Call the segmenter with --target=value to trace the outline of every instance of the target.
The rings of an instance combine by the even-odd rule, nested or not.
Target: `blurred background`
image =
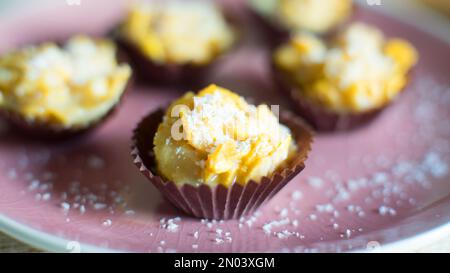
[[[388,13],[393,12],[397,15],[400,13],[402,15],[403,19],[412,21],[416,23],[419,22],[423,25],[426,30],[441,29],[437,31],[441,36],[445,36],[445,39],[450,42],[450,0],[353,0],[354,2],[358,2],[363,5],[369,5]],[[18,6],[24,6],[37,5],[50,2],[61,3],[66,3],[75,6],[78,4],[82,5],[83,1],[96,1],[94,0],[0,0],[0,24],[1,22],[1,15]],[[125,2],[132,2],[137,0],[122,0]],[[426,19],[432,17],[434,22],[429,22],[430,21]],[[440,26],[436,26],[437,23]]]
[[[380,2],[382,5],[386,5],[397,4],[405,6],[410,5],[414,6],[419,5],[430,7],[438,12],[447,16],[450,16],[450,0],[356,0],[357,2],[361,2],[376,3]],[[96,1],[94,0],[0,0],[0,10],[4,11],[11,7],[15,5],[19,5],[24,3],[39,2],[44,2],[55,1],[66,2],[69,4],[76,4],[77,2],[90,1]]]
[[[423,2],[435,8],[435,9],[444,13],[447,15],[450,15],[450,1],[448,0],[423,0]]]

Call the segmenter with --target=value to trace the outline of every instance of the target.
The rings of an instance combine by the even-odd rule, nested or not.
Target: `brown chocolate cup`
[[[195,186],[187,184],[179,185],[158,175],[156,169],[156,164],[153,152],[153,139],[159,125],[162,121],[165,111],[161,109],[148,115],[139,123],[134,131],[132,149],[131,154],[135,164],[139,169],[163,195],[167,199],[175,206],[189,215],[206,219],[236,219],[251,213],[266,202],[293,178],[305,168],[304,163],[311,148],[313,134],[303,120],[288,112],[283,112],[280,118],[281,122],[288,126],[295,138],[299,150],[294,158],[289,162],[288,166],[276,172],[270,177],[263,177],[259,183],[250,179],[244,186],[234,182],[229,188],[222,185],[213,186],[205,185]]]
[[[272,71],[275,83],[278,89],[289,97],[294,110],[307,121],[311,124],[312,127],[318,131],[324,132],[345,131],[355,129],[364,125],[376,118],[378,114],[382,112],[388,105],[368,111],[357,113],[341,113],[332,111],[310,101],[301,95],[301,89],[295,86],[282,71],[280,71],[272,61]]]
[[[210,64],[199,66],[201,65],[185,64],[160,64],[153,61],[148,57],[142,53],[140,49],[132,43],[121,37],[117,37],[116,41],[121,51],[127,55],[134,70],[137,80],[144,83],[159,85],[185,85],[191,87],[201,84],[202,81],[207,73],[213,69],[217,60],[212,61]]]

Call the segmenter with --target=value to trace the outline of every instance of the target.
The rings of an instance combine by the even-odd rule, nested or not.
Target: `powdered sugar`
[[[170,232],[178,232],[179,228],[179,223],[181,220],[181,218],[179,217],[174,217],[176,218],[171,218],[166,220],[166,218],[162,218],[160,221],[160,228],[164,229]],[[198,237],[198,232],[197,235]]]

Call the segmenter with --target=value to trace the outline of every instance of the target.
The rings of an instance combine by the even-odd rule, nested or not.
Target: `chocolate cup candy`
[[[302,93],[300,87],[295,86],[282,71],[278,69],[272,61],[272,71],[275,84],[280,92],[286,95],[290,98],[291,104],[296,113],[303,117],[315,130],[325,132],[346,131],[356,129],[365,125],[366,125],[376,118],[382,111],[392,104],[395,100],[381,107],[357,113],[342,113],[333,111],[312,102],[301,95]]]
[[[51,141],[58,140],[64,140],[83,135],[94,130],[104,123],[113,116],[122,103],[126,95],[132,88],[134,80],[133,81],[133,74],[128,81],[118,101],[107,113],[100,118],[83,127],[62,127],[50,122],[28,120],[19,113],[15,111],[4,109],[0,109],[0,115],[14,127],[23,134],[29,137],[38,139]],[[117,56],[119,63],[127,63],[127,57],[118,51]]]
[[[131,154],[135,165],[139,168],[140,172],[156,187],[168,201],[187,214],[195,217],[207,219],[236,219],[253,212],[259,207],[266,202],[280,190],[293,178],[305,168],[305,161],[310,150],[313,138],[312,132],[302,119],[288,112],[281,112],[281,122],[289,127],[295,139],[298,149],[297,154],[290,161],[286,167],[273,173],[270,177],[264,177],[258,182],[251,180],[243,184],[235,183],[228,187],[221,185],[211,186],[204,184],[199,185],[183,184],[178,184],[158,175],[153,150],[153,139],[159,125],[162,121],[165,111],[161,109],[148,115],[139,123],[134,131]]]

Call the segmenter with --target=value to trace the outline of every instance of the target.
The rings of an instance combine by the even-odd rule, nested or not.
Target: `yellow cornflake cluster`
[[[262,13],[273,18],[291,30],[304,30],[313,32],[322,33],[329,31],[347,19],[350,15],[352,11],[352,0],[251,0],[251,4]]]
[[[131,68],[127,65],[117,65],[115,47],[112,42],[105,40],[93,40],[84,36],[75,36],[67,42],[63,49],[53,43],[47,43],[37,46],[32,46],[17,50],[0,57],[0,107],[4,109],[18,113],[27,119],[47,122],[61,127],[84,126],[104,115],[119,99],[131,74]]]
[[[327,44],[317,37],[306,33],[300,33],[296,35],[286,44],[278,48],[274,54],[274,60],[277,67],[283,71],[298,86],[302,96],[333,111],[342,112],[360,112],[374,109],[384,106],[395,98],[402,90],[407,83],[409,70],[417,63],[418,54],[413,46],[405,40],[396,38],[387,40],[379,30],[371,26],[360,23],[353,23],[335,38],[332,43]]]
[[[211,185],[221,184],[229,187],[234,182],[244,184],[251,180],[259,181],[262,176],[269,176],[287,161],[295,151],[296,147],[288,128],[280,124],[267,105],[254,106],[247,104],[244,99],[228,90],[211,84],[196,95],[190,92],[174,102],[168,109],[163,121],[160,125],[154,139],[154,150],[159,172],[165,177],[177,183],[189,183],[193,184],[204,183]]]
[[[213,60],[216,56],[227,50],[232,44],[234,40],[234,35],[220,11],[214,4],[208,1],[191,1],[170,0],[166,1],[157,1],[137,4],[132,7],[127,17],[120,30],[122,36],[139,48],[146,56],[155,62],[160,63],[174,63],[178,64],[191,63],[198,65],[206,64]]]

